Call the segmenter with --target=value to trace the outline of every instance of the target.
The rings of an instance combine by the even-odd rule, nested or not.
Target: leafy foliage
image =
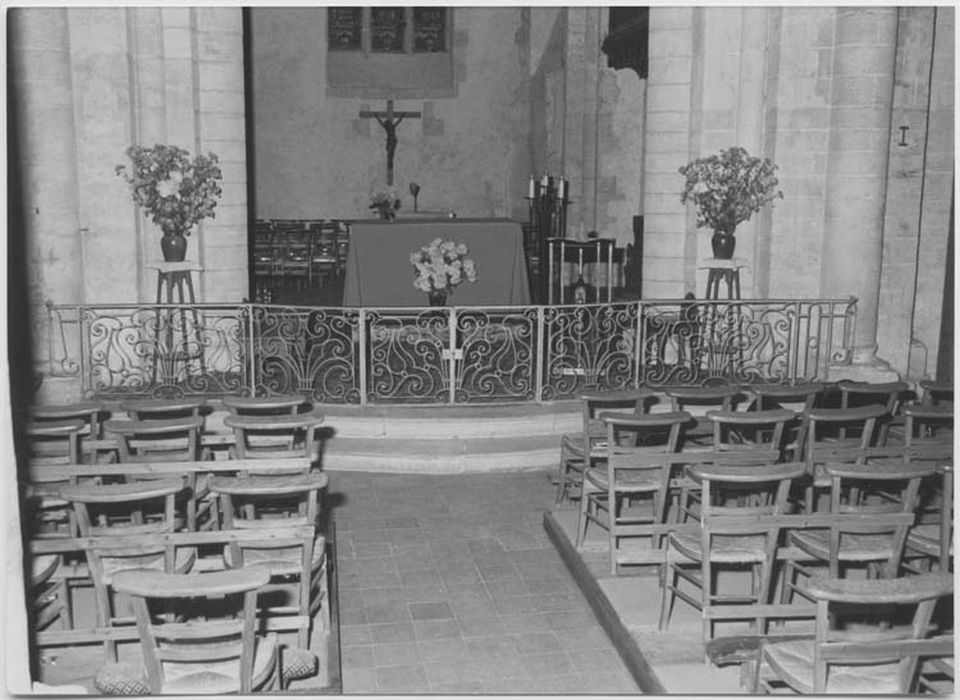
[[[377,192],[371,198],[369,209],[377,210],[378,214],[381,219],[391,219],[395,218],[395,212],[400,208],[401,204],[400,199],[392,192],[388,193],[384,192]]]
[[[131,171],[124,165],[116,165],[115,172],[129,184],[134,202],[148,213],[152,221],[166,233],[179,232],[189,236],[191,227],[206,217],[214,218],[219,196],[223,193],[221,187],[222,173],[218,165],[218,157],[214,154],[191,156],[187,150],[174,146],[157,144],[151,147],[136,145],[129,147],[126,152],[132,163]]]
[[[423,292],[439,291],[449,293],[464,280],[475,282],[477,277],[474,260],[466,257],[469,251],[465,244],[436,238],[431,243],[410,254],[410,261],[417,273],[412,285]]]
[[[685,185],[680,197],[681,203],[693,202],[697,209],[697,226],[732,234],[739,223],[747,220],[764,206],[771,205],[776,198],[783,198],[783,193],[776,189],[779,183],[776,174],[777,167],[770,159],[751,157],[743,147],[735,146],[708,157],[697,158],[679,169],[680,174],[686,176]]]

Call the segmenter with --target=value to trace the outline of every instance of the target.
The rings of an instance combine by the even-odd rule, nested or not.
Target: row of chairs
[[[748,411],[731,410],[742,388],[674,388],[660,395],[651,391],[622,391],[584,395],[584,433],[564,438],[557,499],[568,497],[579,478],[581,504],[576,546],[583,548],[587,523],[597,523],[608,530],[612,574],[625,564],[653,564],[660,568],[660,629],[667,628],[676,597],[700,609],[703,639],[710,640],[718,620],[752,620],[754,635],[771,642],[754,662],[754,687],[773,687],[776,676],[800,692],[843,692],[843,672],[834,672],[828,685],[823,664],[794,663],[792,675],[783,670],[784,655],[811,648],[792,639],[779,646],[766,636],[769,621],[816,617],[821,643],[830,641],[827,608],[873,589],[874,601],[918,604],[918,617],[904,636],[898,626],[887,635],[885,655],[858,646],[865,636],[847,635],[848,648],[887,659],[900,653],[913,659],[890,675],[874,670],[858,686],[880,693],[908,686],[921,656],[952,655],[952,629],[941,625],[934,641],[927,640],[931,612],[937,600],[951,590],[952,548],[952,388],[928,385],[919,399],[902,405],[903,386],[839,384],[839,405],[821,408],[826,386],[757,387]],[[849,576],[864,566],[870,579],[921,574],[925,583],[864,584]],[[732,568],[750,571],[748,591],[721,588],[721,575]],[[917,535],[928,517],[933,546],[924,546]],[[862,398],[897,394],[897,403],[885,400],[874,406]],[[696,416],[688,407],[712,402],[718,407]],[[816,601],[817,610],[795,602],[796,593]],[[651,411],[649,404],[667,398],[667,412]],[[787,398],[800,399],[798,410],[785,408]],[[631,408],[629,413],[609,411],[610,405]],[[609,410],[593,413],[596,402]]]
[[[291,281],[299,289],[325,284],[331,280],[338,283],[345,269],[349,242],[349,226],[343,221],[258,220],[255,225],[253,247],[254,271],[257,284],[272,288]]]
[[[319,469],[318,429],[324,417],[306,404],[302,396],[226,397],[222,403],[229,413],[222,421],[234,434],[204,434],[203,429],[208,406],[202,399],[129,401],[120,404],[127,417],[103,419],[107,412],[98,403],[34,407],[27,434],[35,448],[29,472],[28,501],[37,516],[31,536],[46,550],[33,558],[33,582],[38,611],[36,628],[41,631],[59,618],[63,638],[80,639],[73,627],[72,590],[91,584],[95,593],[97,635],[107,634],[105,645],[110,660],[116,661],[116,645],[107,632],[119,620],[114,592],[131,593],[114,585],[119,572],[144,568],[175,577],[212,569],[230,571],[255,567],[268,571],[268,582],[257,586],[261,593],[257,613],[264,619],[294,614],[299,649],[308,649],[311,621],[326,602],[326,545],[320,521],[320,496],[328,479]],[[98,675],[97,685],[104,693],[139,687],[136,676],[154,688],[157,675],[111,664]],[[287,680],[317,665],[293,649],[272,656],[284,669],[268,677]],[[202,575],[188,586],[173,577],[168,582],[173,590],[204,596],[204,584],[216,582]],[[163,686],[170,692],[225,692],[192,687],[181,669],[169,671],[180,680]],[[154,647],[144,641],[147,628],[140,625],[147,671],[152,669],[146,652]],[[230,538],[232,532],[258,533],[240,544]],[[253,687],[269,679],[254,672]],[[285,591],[283,602],[273,600],[277,589]],[[65,509],[69,518],[49,516]],[[170,537],[187,537],[180,547]],[[217,452],[228,459],[208,461]]]

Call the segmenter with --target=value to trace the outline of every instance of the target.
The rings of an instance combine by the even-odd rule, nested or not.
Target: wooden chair
[[[762,410],[784,408],[795,411],[796,417],[785,426],[785,459],[798,462],[802,457],[808,426],[807,417],[811,411],[819,406],[820,401],[826,390],[826,385],[821,382],[801,382],[793,384],[764,384],[750,385],[749,390],[754,396],[754,401],[751,406],[751,410]]]
[[[954,525],[953,462],[953,416],[952,407],[931,402],[905,406],[903,410],[904,418],[904,436],[907,454],[912,461],[930,460],[936,465],[937,477],[922,485],[917,524],[910,528],[905,546],[904,567],[918,573],[929,570],[932,563],[936,563],[942,572],[952,571]]]
[[[705,417],[713,425],[713,438],[712,449],[716,451],[734,452],[741,451],[763,451],[768,453],[770,463],[781,460],[783,449],[783,437],[786,424],[797,415],[792,410],[781,408],[765,410],[743,411],[708,410]]]
[[[176,478],[121,484],[78,484],[60,488],[60,495],[73,509],[81,537],[118,536],[174,532],[179,526],[176,509],[176,497],[184,490],[184,480]],[[134,542],[128,547],[117,547],[102,551],[94,546],[85,551],[95,592],[97,626],[107,626],[121,621],[115,613],[110,588],[114,576],[121,571],[136,569],[147,569],[153,572],[168,572],[185,573],[192,568],[197,557],[196,548],[175,548],[171,546],[143,546]],[[112,659],[116,660],[116,642],[106,641],[106,650]]]
[[[806,473],[803,463],[790,463],[740,466],[736,465],[700,464],[688,467],[689,476],[701,486],[698,531],[693,533],[676,531],[668,534],[666,564],[661,573],[661,597],[659,629],[664,630],[669,623],[675,598],[679,597],[701,611],[702,638],[705,642],[711,638],[714,621],[722,619],[752,619],[761,634],[766,618],[750,608],[769,603],[777,548],[783,522],[780,518],[789,511],[788,498],[791,482]],[[749,567],[751,571],[750,593],[721,593],[718,584],[720,567],[734,568]],[[697,597],[680,587],[680,578],[700,590]]]
[[[889,579],[871,580],[820,578],[810,580],[803,588],[803,594],[817,602],[815,637],[762,644],[753,685],[769,692],[783,692],[784,684],[796,693],[823,695],[869,694],[874,696],[911,694],[916,691],[918,661],[930,657],[953,657],[953,633],[931,636],[931,619],[938,600],[953,594],[953,576],[940,574]],[[890,624],[893,606],[913,608],[913,614],[902,624]],[[851,621],[850,608],[855,610],[858,627],[838,624]]]
[[[665,388],[664,393],[670,398],[672,411],[687,411],[693,417],[693,421],[684,431],[682,440],[685,447],[695,444],[708,446],[712,440],[713,426],[706,416],[706,411],[712,409],[731,411],[735,409],[737,400],[742,396],[742,389],[737,385],[726,385],[722,386],[697,387],[675,386]]]
[[[96,461],[99,453],[99,447],[97,443],[101,437],[101,419],[105,411],[103,405],[96,401],[85,401],[71,404],[47,405],[37,405],[31,406],[30,411],[31,420],[38,424],[68,420],[79,419],[84,424],[79,433],[80,445],[80,459],[88,458]]]
[[[270,539],[271,527],[299,524],[318,525],[319,499],[328,482],[326,475],[316,471],[300,475],[278,476],[214,477],[210,481],[210,490],[219,496],[224,529],[242,528],[259,529],[264,532],[264,539],[256,542],[227,546],[224,551],[224,565],[230,569],[253,566],[266,568],[281,589],[289,589],[288,580],[297,580],[295,604],[270,606],[264,613],[271,615],[296,614],[312,617],[323,606],[327,613],[320,619],[324,630],[329,623],[327,588],[326,542],[323,534],[317,533],[312,542],[291,542],[285,539]],[[299,634],[299,646],[306,649],[310,638],[310,629],[302,628]]]
[[[32,467],[80,464],[81,457],[80,444],[80,435],[85,426],[81,418],[49,420],[28,423],[24,429]],[[67,503],[59,497],[59,487],[76,482],[76,477],[63,478],[59,475],[54,477],[39,474],[31,481],[24,494],[31,499],[31,521],[34,534],[40,536],[68,536],[77,534],[76,524]]]
[[[808,577],[815,576],[814,564],[826,566],[829,577],[841,577],[841,568],[851,565],[867,565],[878,577],[893,578],[898,574],[908,529],[913,524],[921,480],[935,473],[935,465],[894,460],[865,464],[827,464],[824,469],[830,481],[830,514],[855,514],[861,517],[836,519],[825,527],[788,530],[786,537],[787,543],[799,553],[785,562],[781,602],[788,602],[797,589],[796,576],[801,573]]]
[[[606,436],[606,428],[598,416],[600,412],[618,409],[642,413],[642,402],[653,394],[648,389],[626,390],[613,391],[587,391],[580,395],[582,422],[581,432],[564,434],[561,438],[561,449],[558,469],[556,503],[569,499],[571,488],[580,486],[584,469],[592,465],[603,446],[603,442]],[[585,461],[586,454],[591,456]]]
[[[815,408],[806,414],[807,425],[806,442],[803,452],[803,460],[807,465],[810,478],[804,499],[807,513],[816,509],[818,495],[830,487],[831,482],[824,470],[824,465],[829,462],[842,463],[863,463],[876,433],[877,421],[888,415],[886,406],[873,404],[854,408]]]
[[[105,432],[116,439],[121,462],[178,461],[197,461],[200,457],[200,435],[203,425],[203,419],[197,415],[183,418],[132,420],[109,419],[104,426]]]
[[[229,415],[224,418],[224,424],[234,430],[235,443],[230,456],[237,459],[272,459],[302,456],[306,456],[317,462],[320,456],[320,448],[317,437],[318,430],[324,420],[324,415],[315,409],[305,413],[286,415]]]
[[[904,395],[909,389],[909,385],[901,381],[880,383],[858,382],[844,380],[837,383],[837,387],[841,395],[841,408],[852,408],[860,406],[875,405],[879,404],[885,407],[885,414],[878,422],[878,433],[876,437],[876,444],[885,446],[890,428],[895,424],[903,424],[898,412]],[[840,437],[843,439],[848,436],[848,428],[842,428]]]
[[[131,597],[139,635],[142,660],[105,666],[96,676],[95,685],[100,692],[110,695],[159,694],[176,694],[180,695],[246,693],[270,688],[277,676],[279,650],[276,635],[256,636],[256,604],[258,592],[267,584],[270,575],[264,569],[250,569],[183,575],[136,571],[118,572],[113,581],[113,589]],[[148,604],[157,601],[178,604],[178,621],[160,622]],[[202,612],[203,618],[189,612],[189,602]],[[211,614],[219,609],[222,615]]]
[[[584,472],[576,542],[577,549],[583,546],[589,521],[595,522],[608,531],[612,575],[617,573],[619,541],[621,537],[649,535],[649,529],[642,526],[666,522],[672,462],[669,455],[676,454],[682,427],[692,419],[685,411],[642,415],[603,413],[599,416],[606,429],[606,440],[602,455],[607,463],[587,468]],[[649,512],[639,513],[634,508],[625,511],[625,501],[643,497],[649,501]],[[659,537],[653,537],[652,545],[659,546]],[[606,511],[606,517],[600,517],[600,510]]]

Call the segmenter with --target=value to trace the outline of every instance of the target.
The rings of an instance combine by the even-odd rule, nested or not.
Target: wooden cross
[[[360,118],[375,118],[386,133],[387,171],[387,185],[393,185],[393,174],[394,154],[397,146],[396,127],[405,118],[421,118],[421,112],[405,111],[394,111],[393,107],[394,101],[388,98],[386,111],[378,111],[362,110],[358,113]]]

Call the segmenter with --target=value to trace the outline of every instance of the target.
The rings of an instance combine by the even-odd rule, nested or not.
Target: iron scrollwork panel
[[[449,401],[450,377],[449,342],[449,310],[438,308],[412,312],[373,310],[367,311],[368,327],[367,333],[368,345],[367,400],[372,403],[445,403]]]
[[[360,398],[358,372],[359,360],[357,340],[359,315],[357,311],[328,308],[256,306],[250,308],[254,330],[255,394],[300,393],[322,403],[358,403]]]
[[[215,309],[192,306],[151,305],[142,307],[86,307],[80,316],[87,342],[90,381],[87,393],[99,396],[169,396],[235,394],[245,385],[246,377],[242,360],[240,324],[236,308]]]
[[[543,400],[574,398],[584,388],[620,389],[632,386],[636,379],[634,355],[637,329],[637,304],[615,304],[611,305],[557,306],[544,308],[544,373]]]
[[[535,308],[527,308],[516,311],[491,311],[457,308],[456,341],[460,351],[457,356],[455,402],[468,403],[501,400],[534,400],[535,378],[537,312]]]

